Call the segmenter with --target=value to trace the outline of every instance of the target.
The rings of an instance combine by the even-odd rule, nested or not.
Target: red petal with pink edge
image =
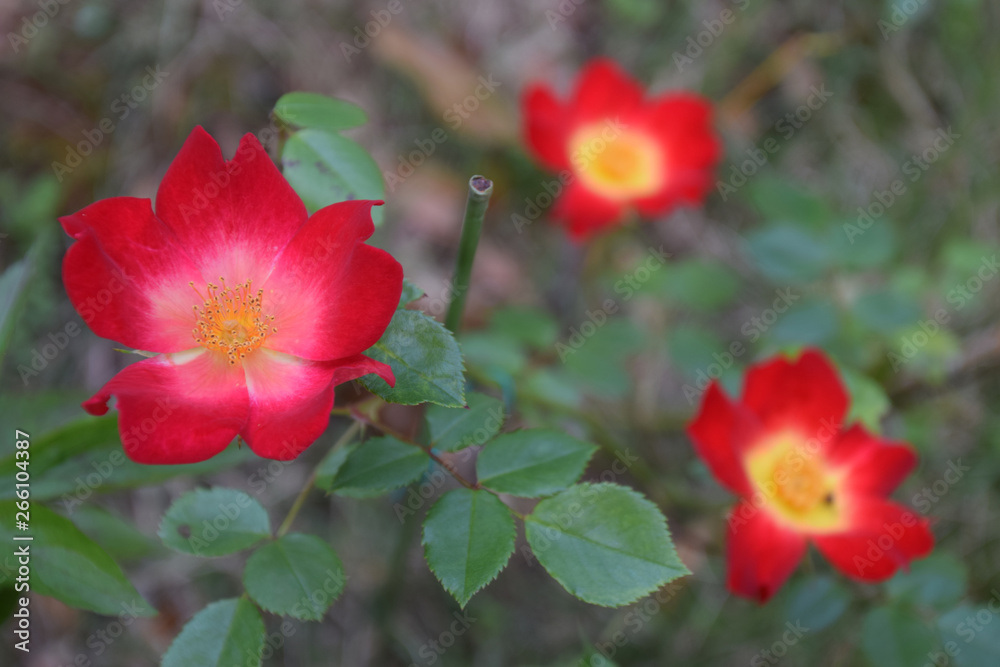
[[[934,547],[934,537],[929,527],[929,522],[913,510],[895,503],[875,498],[851,499],[852,526],[850,531],[834,535],[821,535],[813,538],[818,548],[833,565],[847,576],[863,581],[876,582],[889,578],[900,568],[907,568],[911,561],[929,554]]]
[[[744,500],[733,509],[728,524],[726,546],[728,570],[727,575],[727,587],[735,594],[764,603],[783,585],[794,571],[805,554],[807,547],[806,538],[777,524],[765,511],[756,509],[748,500]]]
[[[82,406],[92,415],[106,414],[108,400],[115,395],[119,414],[119,428],[125,452],[133,461],[146,464],[178,464],[199,462],[217,455],[232,441],[243,426],[249,413],[247,390],[242,369],[230,367],[221,356],[204,352],[156,357],[138,362],[123,369]]]
[[[916,453],[909,445],[880,439],[870,433],[859,424],[855,424],[833,441],[827,450],[826,459],[831,465],[846,469],[845,484],[852,493],[888,497],[913,469],[917,463]]]
[[[567,121],[567,110],[556,98],[549,88],[539,85],[528,87],[522,98],[522,111],[524,119],[525,142],[540,162],[553,170],[561,170],[571,167],[567,146],[567,139],[569,128]]]
[[[787,428],[798,430],[805,437],[827,442],[839,431],[848,407],[848,396],[834,366],[823,353],[817,350],[807,350],[795,361],[780,357],[752,367],[747,374],[742,403],[759,417],[764,428],[768,430]]]
[[[569,184],[555,205],[553,216],[564,220],[570,236],[575,240],[582,240],[599,231],[619,223],[624,213],[623,204],[603,198],[595,194],[578,182],[574,182]]]
[[[192,331],[195,321],[191,311],[198,299],[189,282],[203,283],[201,274],[168,228],[154,216],[149,200],[121,197],[99,201],[71,215],[60,218],[64,230],[75,239],[63,260],[63,278],[69,298],[86,323],[99,335],[138,349],[160,352],[177,352],[194,346]]]
[[[573,125],[580,123],[590,123],[607,119],[614,119],[620,115],[624,121],[643,103],[644,88],[623,70],[612,60],[605,58],[598,58],[589,62],[581,74],[569,106],[573,119]]]
[[[348,201],[328,206],[313,215],[284,250],[264,288],[264,309],[275,316],[274,322],[277,332],[270,334],[265,344],[266,348],[313,360],[331,360],[356,355],[371,347],[383,334],[397,308],[402,288],[403,271],[399,263],[384,251],[363,243],[375,231],[370,212],[374,201]]]
[[[280,460],[293,460],[323,433],[328,424],[333,403],[335,385],[371,373],[376,373],[388,381],[393,381],[392,372],[386,365],[361,355],[330,362],[313,362],[265,350],[245,360],[250,403],[250,414],[242,435],[254,452],[263,457]]]
[[[744,469],[742,458],[743,444],[753,441],[757,421],[743,407],[730,401],[714,380],[708,387],[697,415],[689,425],[687,431],[695,446],[695,450],[718,481],[730,490],[739,495],[749,495],[752,490]]]
[[[306,220],[307,212],[302,201],[283,177],[256,138],[248,134],[243,137],[233,159],[226,162],[218,144],[202,127],[196,127],[167,171],[157,193],[156,213],[173,231],[195,260],[207,280],[215,282],[223,275],[233,285],[251,278],[258,284],[267,276],[275,259]]]

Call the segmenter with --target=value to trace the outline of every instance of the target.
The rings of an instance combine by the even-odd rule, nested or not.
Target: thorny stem
[[[459,473],[452,464],[446,461],[433,452],[432,448],[419,442],[395,429],[355,409],[351,415],[358,422],[368,425],[402,442],[419,448],[463,486],[471,490],[488,492],[499,497],[500,493],[476,483],[471,482]],[[524,515],[508,506],[508,510],[520,519],[524,520]]]
[[[314,486],[316,481],[318,466],[312,473],[303,487],[276,533],[276,537],[280,538],[287,533],[304,503],[305,499]],[[331,451],[335,450],[351,441],[361,430],[362,423],[358,421],[354,421],[333,445]]]

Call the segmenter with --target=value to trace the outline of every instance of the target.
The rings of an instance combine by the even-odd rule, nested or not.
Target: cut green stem
[[[480,237],[485,214],[493,188],[493,182],[477,174],[470,179],[468,196],[453,284],[454,294],[447,313],[445,324],[450,331],[457,336],[460,328],[470,281],[471,271]]]

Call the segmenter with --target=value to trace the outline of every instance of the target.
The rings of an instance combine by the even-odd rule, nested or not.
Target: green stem
[[[295,500],[284,520],[278,529],[276,537],[280,538],[287,533],[304,503],[306,498],[315,484],[317,474],[315,468],[304,486]],[[332,451],[350,442],[361,429],[362,423],[358,421],[353,421],[352,423],[338,439],[330,450]]]
[[[484,217],[493,188],[493,182],[477,174],[469,180],[469,190],[454,278],[454,296],[449,306],[445,323],[446,327],[456,336],[459,332],[469,286],[471,270],[481,233]]]

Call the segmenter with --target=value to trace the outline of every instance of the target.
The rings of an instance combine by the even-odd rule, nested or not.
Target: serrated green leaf
[[[380,340],[364,354],[390,365],[395,377],[395,387],[391,387],[376,375],[365,375],[360,381],[371,391],[388,402],[410,405],[428,402],[448,407],[461,407],[465,405],[464,372],[461,353],[453,335],[438,322],[418,311],[398,310]]]
[[[274,112],[275,116],[289,125],[302,128],[312,128],[336,132],[342,130],[360,126],[367,122],[367,116],[360,107],[342,100],[315,93],[295,91],[284,95],[275,103]]]
[[[342,591],[346,578],[340,559],[327,543],[312,535],[292,533],[261,546],[248,559],[243,578],[245,588],[252,599],[263,609],[272,613],[290,616],[302,620],[319,621]]]
[[[404,278],[403,281],[403,287],[398,307],[401,309],[410,303],[425,296],[425,291],[418,287],[408,279]]]
[[[260,667],[265,643],[265,627],[259,611],[247,598],[223,600],[210,604],[193,617],[184,627],[163,656],[161,667],[231,667],[236,664],[242,667]]]
[[[939,610],[956,605],[966,592],[967,582],[966,566],[962,562],[947,552],[937,552],[911,564],[909,571],[901,570],[885,583],[886,590],[890,597],[905,600]]]
[[[456,489],[445,494],[429,509],[423,528],[423,542],[428,565],[447,591],[464,607],[474,594],[494,579],[505,566],[514,550],[516,535],[516,529],[510,512],[498,498],[489,492],[466,489]]]
[[[654,504],[633,490],[610,483],[580,484],[538,503],[533,513],[525,518],[526,537],[536,557],[546,570],[571,594],[587,602],[604,606],[620,606],[630,603],[675,579],[690,573],[678,557],[663,515]]]
[[[325,456],[316,470],[317,477],[316,484],[318,487],[329,491],[336,476],[354,450],[358,447],[360,443],[351,443],[332,450]]]
[[[326,488],[339,495],[354,497],[373,497],[407,485],[421,476],[427,468],[430,459],[426,452],[415,446],[407,444],[388,436],[371,438],[352,449],[339,469]]]
[[[341,135],[317,129],[304,129],[291,135],[283,146],[281,158],[285,177],[311,212],[334,203],[355,199],[384,200],[384,184],[378,167],[368,152],[355,142]],[[378,206],[372,209],[372,217],[376,225],[381,224],[384,215]]]
[[[545,496],[567,488],[576,482],[583,473],[588,462],[597,448],[593,445],[579,440],[563,432],[549,429],[530,429],[502,435],[485,446],[480,453],[476,465],[478,482],[483,486],[502,493],[531,498]]]
[[[205,557],[223,556],[243,550],[270,536],[270,523],[266,510],[254,499],[242,491],[219,487],[208,489],[199,489],[186,493],[173,503],[166,513],[161,523],[158,534],[166,546],[182,553]]]
[[[852,594],[830,576],[811,576],[794,586],[790,592],[787,608],[787,617],[795,622],[799,622],[811,631],[819,630],[827,627],[841,617],[848,607]]]
[[[0,502],[0,537],[6,545],[28,545],[31,555],[31,591],[56,598],[73,607],[111,616],[126,614],[134,616],[148,616],[156,613],[129,582],[118,565],[101,547],[83,533],[67,519],[38,504],[33,504],[30,509],[30,529],[26,531],[15,530],[15,514],[17,510],[14,501]],[[14,536],[33,536],[33,541],[14,542]],[[14,572],[3,568],[0,573],[13,579]]]
[[[439,406],[431,406],[426,410],[425,418],[432,447],[445,451],[456,451],[465,447],[484,444],[500,432],[505,418],[503,402],[490,396],[474,392],[467,395],[468,408],[447,408]]]
[[[867,613],[862,625],[862,649],[869,662],[876,667],[911,667],[924,664],[927,656],[934,648],[936,643],[924,623],[909,609],[899,606],[878,607]]]

